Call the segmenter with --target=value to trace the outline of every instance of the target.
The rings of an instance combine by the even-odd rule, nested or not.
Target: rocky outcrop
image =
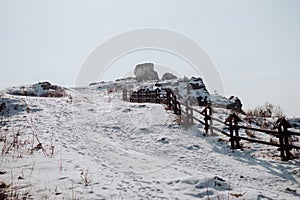
[[[207,91],[202,79],[200,77],[196,78],[197,77],[192,77],[188,82],[194,90],[197,89],[205,89]]]
[[[240,112],[242,112],[242,105],[241,100],[237,97],[232,96],[228,99],[230,103],[227,107],[227,108]]]
[[[142,81],[155,80],[159,80],[158,74],[155,70],[154,72],[154,64],[152,63],[143,63],[145,64],[140,64],[135,67],[134,73],[136,77],[136,80],[140,82]]]
[[[242,107],[243,106],[240,99],[237,97],[232,96],[228,98],[218,95],[210,95],[206,88],[205,84],[201,78],[192,77],[188,82],[190,87],[191,99],[195,104],[195,96],[196,98],[199,106],[203,106],[210,105],[210,104],[216,107],[220,107],[230,109],[239,112],[243,112]]]
[[[218,107],[229,109],[242,113],[243,113],[241,100],[237,97],[232,96],[228,98],[226,98],[223,96],[218,95],[214,94],[215,95],[211,95],[211,99],[212,103],[213,106]]]
[[[164,73],[161,80],[163,81],[168,80],[178,79],[176,78],[178,77],[174,75],[171,73],[168,72]]]
[[[14,87],[7,90],[6,93],[13,95],[29,96],[46,97],[62,97],[67,96],[67,93],[65,88],[55,85],[53,85],[50,83],[46,81],[45,82],[41,82],[28,86]]]
[[[187,82],[189,83],[188,88],[188,92],[191,93],[191,101],[195,102],[197,100],[198,105],[201,106],[205,106],[211,103],[211,100],[210,95],[206,88],[205,84],[204,84],[202,79],[200,77],[196,78],[197,77],[193,77]]]

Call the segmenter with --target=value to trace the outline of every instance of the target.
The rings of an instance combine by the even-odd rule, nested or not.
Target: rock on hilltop
[[[62,87],[56,85],[52,85],[52,84],[46,81],[45,82],[41,82],[34,84],[30,86],[12,87],[14,88],[7,89],[6,93],[9,94],[13,95],[28,96],[47,97],[63,97],[67,95],[66,89]]]
[[[136,80],[140,82],[141,81],[155,80],[159,80],[158,74],[154,69],[154,64],[152,63],[142,63],[144,64],[139,64],[135,67],[134,71],[135,77],[136,75]]]
[[[177,76],[176,76],[171,73],[168,72],[164,73],[161,80],[163,81],[166,80],[170,80],[177,79]]]

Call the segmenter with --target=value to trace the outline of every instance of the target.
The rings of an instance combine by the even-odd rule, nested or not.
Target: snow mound
[[[173,181],[168,182],[168,184],[173,186],[177,191],[179,190],[185,195],[190,197],[191,198],[199,198],[218,199],[222,197],[228,196],[228,192],[232,190],[228,182],[222,178],[221,178],[217,176],[213,176],[215,177],[200,178],[196,177],[192,177],[185,179]]]
[[[67,96],[67,93],[65,88],[55,85],[53,85],[49,82],[40,82],[30,86],[26,86],[16,87],[11,88],[6,91],[7,94],[23,96],[28,96],[47,97],[62,97]]]

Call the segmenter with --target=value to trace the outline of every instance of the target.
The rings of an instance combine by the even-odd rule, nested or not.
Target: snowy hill
[[[0,167],[0,196],[8,198],[59,199],[299,199],[300,191],[300,170],[299,159],[286,162],[281,162],[274,149],[267,146],[245,144],[245,150],[231,150],[229,145],[221,136],[211,137],[204,137],[202,133],[203,127],[199,125],[186,129],[180,126],[176,115],[164,109],[164,105],[145,103],[139,104],[122,101],[122,89],[124,85],[132,87],[131,81],[125,83],[115,82],[68,90],[68,95],[60,98],[13,95],[2,93],[0,104],[5,102],[6,106],[1,122],[0,135],[1,162]],[[219,107],[214,114],[221,119],[230,111]]]

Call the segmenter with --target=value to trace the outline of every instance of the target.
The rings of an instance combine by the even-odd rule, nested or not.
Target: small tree
[[[189,79],[185,74],[183,80],[184,82],[188,82],[189,80]]]

